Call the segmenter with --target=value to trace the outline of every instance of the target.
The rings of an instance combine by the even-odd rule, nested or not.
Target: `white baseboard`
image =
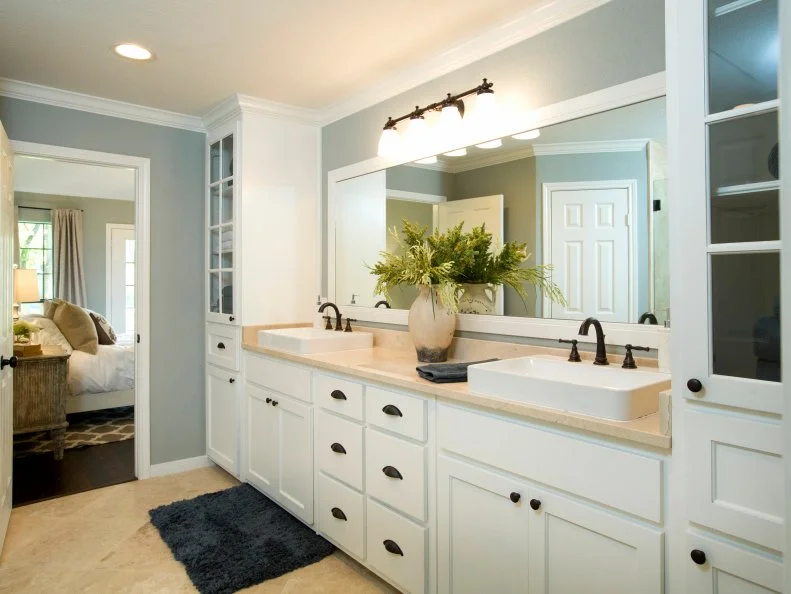
[[[179,473],[211,466],[215,464],[205,455],[190,458],[182,459],[164,463],[156,464],[150,466],[150,478]]]

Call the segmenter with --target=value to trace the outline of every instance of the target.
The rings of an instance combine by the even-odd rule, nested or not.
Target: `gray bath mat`
[[[177,560],[183,564],[194,586],[203,594],[220,594],[231,593],[314,563],[329,555],[335,550],[334,546],[249,485],[243,485],[166,505],[150,510],[151,521]]]

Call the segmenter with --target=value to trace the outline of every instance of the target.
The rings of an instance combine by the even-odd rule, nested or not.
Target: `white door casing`
[[[108,223],[106,229],[106,312],[101,312],[106,315],[113,326],[119,333],[134,331],[134,326],[128,328],[127,319],[126,294],[127,281],[126,268],[127,261],[126,252],[126,241],[135,241],[135,225]]]
[[[386,226],[386,171],[380,172],[342,181],[336,199],[335,228],[335,248],[337,267],[335,281],[335,295],[338,304],[351,304],[373,306],[378,299],[373,293],[376,281],[366,266],[372,266],[378,261],[380,252],[386,249],[386,236],[382,231]]]
[[[435,205],[434,227],[441,233],[460,223],[464,223],[463,231],[468,232],[474,227],[484,224],[487,231],[492,234],[492,244],[496,249],[502,246],[504,238],[504,197],[502,194],[451,201]],[[503,288],[498,286],[495,302],[495,314],[504,315],[504,301]]]
[[[14,223],[13,184],[14,152],[0,122],[0,357],[10,359],[13,355],[12,306],[13,293],[12,266],[14,259],[13,227]],[[0,551],[4,542],[10,516],[12,503],[13,407],[13,369],[7,365],[0,373]]]
[[[604,181],[542,183],[543,207],[543,263],[553,266],[552,279],[561,289],[568,302],[566,307],[545,300],[544,317],[582,320],[592,315],[602,322],[633,322],[637,320],[636,302],[637,266],[635,236],[633,230],[636,205],[637,180],[610,180]]]

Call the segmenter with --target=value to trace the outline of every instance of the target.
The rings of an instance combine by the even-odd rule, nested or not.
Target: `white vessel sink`
[[[538,355],[498,361],[471,366],[468,371],[468,380],[470,392],[612,420],[629,421],[658,411],[659,394],[670,387],[671,379],[669,374],[652,371],[622,369],[619,365],[597,366],[588,361],[573,363],[561,357]]]
[[[305,327],[268,330],[262,330],[258,332],[258,345],[265,347],[290,352],[296,354],[310,354],[358,349],[373,348],[373,334],[364,332],[342,332]]]

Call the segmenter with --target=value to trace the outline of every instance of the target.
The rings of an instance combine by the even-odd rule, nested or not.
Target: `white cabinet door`
[[[267,391],[247,382],[246,389],[247,411],[247,480],[273,498],[277,498],[278,458],[278,442],[277,429],[278,413],[272,405],[272,397]]]
[[[206,407],[207,427],[207,455],[216,463],[235,476],[238,476],[238,417],[237,374],[224,371],[211,365],[207,365]]]
[[[597,594],[661,594],[663,590],[663,533],[579,502],[533,489],[524,504],[530,514],[530,594],[569,594],[574,593]]]
[[[780,594],[782,590],[783,569],[782,563],[767,556],[749,552],[742,547],[732,546],[721,541],[712,539],[699,534],[689,533],[687,539],[689,552],[687,570],[687,594]]]
[[[438,456],[438,506],[438,592],[450,594],[494,592],[501,594],[528,593],[528,557],[529,538],[528,523],[532,512],[525,486],[517,481],[444,456]]]
[[[312,410],[309,406],[279,395],[274,395],[272,404],[278,414],[278,426],[277,431],[279,446],[278,501],[287,509],[309,524],[313,524],[313,451]]]

